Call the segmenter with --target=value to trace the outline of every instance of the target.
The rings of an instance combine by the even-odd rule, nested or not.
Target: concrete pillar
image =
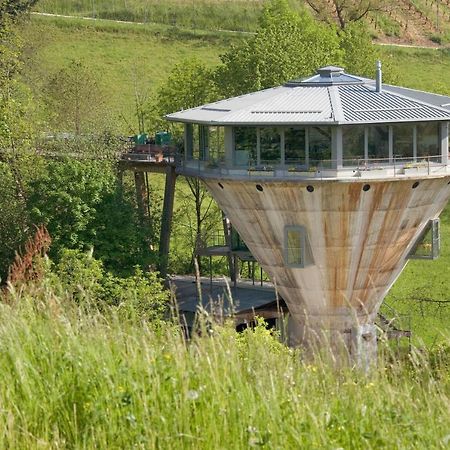
[[[303,358],[313,360],[318,357],[332,363],[336,368],[348,366],[357,368],[365,372],[369,371],[371,367],[376,365],[377,359],[377,334],[375,325],[366,315],[353,323],[348,319],[354,315],[349,311],[347,316],[340,315],[335,317],[328,316],[309,318],[305,316],[302,322],[290,315],[288,322],[287,333],[289,346],[303,349]]]
[[[448,164],[449,162],[449,122],[443,122],[441,125],[440,135],[441,147],[442,163],[444,164]]]
[[[232,127],[224,127],[224,145],[225,161],[226,167],[232,167],[234,163],[233,159],[234,143],[233,131]]]
[[[343,144],[342,127],[336,126],[331,128],[332,134],[331,132],[332,155],[331,157],[332,161],[331,168],[340,169],[343,165]]]

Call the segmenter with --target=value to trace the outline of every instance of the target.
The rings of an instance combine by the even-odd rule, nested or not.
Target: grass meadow
[[[300,448],[317,449],[445,449],[450,441],[450,423],[448,412],[450,403],[449,344],[434,353],[415,350],[407,357],[397,362],[388,351],[382,351],[378,368],[368,376],[346,369],[336,372],[320,360],[303,362],[300,354],[283,346],[262,326],[237,334],[230,325],[199,321],[200,334],[186,343],[177,324],[150,325],[132,320],[119,320],[113,312],[100,314],[93,309],[76,307],[70,298],[58,296],[45,283],[38,287],[22,290],[9,297],[9,304],[0,303],[0,371],[2,378],[0,389],[0,447],[18,449],[93,448],[116,449],[132,448],[151,449],[245,449],[249,448],[296,449]]]

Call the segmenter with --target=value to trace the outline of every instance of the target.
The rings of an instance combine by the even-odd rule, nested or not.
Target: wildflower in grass
[[[186,395],[187,399],[192,401],[196,401],[199,397],[200,395],[198,391],[194,390],[189,390]]]

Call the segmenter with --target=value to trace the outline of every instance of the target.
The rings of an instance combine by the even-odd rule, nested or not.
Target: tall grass
[[[323,364],[303,364],[299,354],[282,346],[262,326],[238,336],[230,326],[203,327],[201,334],[187,343],[175,324],[157,328],[144,323],[118,321],[113,314],[107,316],[75,308],[68,298],[58,298],[44,285],[28,293],[16,293],[13,303],[0,306],[0,448],[80,448],[243,449],[251,447],[276,448],[353,448],[445,448],[450,439],[450,421],[448,415],[450,396],[449,355],[442,352],[431,361],[429,354],[417,352],[400,364],[384,360],[369,378],[347,369],[337,373]]]

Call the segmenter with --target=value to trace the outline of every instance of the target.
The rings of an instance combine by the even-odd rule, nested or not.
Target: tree
[[[340,61],[342,56],[337,35],[333,28],[316,22],[308,12],[304,10],[298,13],[291,10],[286,0],[273,0],[266,5],[260,20],[260,27],[255,36],[242,43],[232,46],[231,50],[221,56],[222,65],[217,69],[216,78],[221,95],[226,96],[232,96],[270,87],[281,84],[291,79],[297,78],[311,74],[318,67]]]
[[[313,10],[317,15],[320,20],[329,23],[337,23],[342,31],[351,23],[360,21],[370,13],[373,12],[385,11],[388,5],[387,0],[306,0],[306,2]]]
[[[343,64],[347,72],[370,78],[374,78],[376,61],[383,58],[383,80],[391,83],[395,83],[397,79],[397,74],[390,59],[385,56],[381,57],[379,50],[373,44],[365,23],[359,22],[349,24],[345,30],[339,32],[340,40],[340,45],[343,52]]]
[[[108,127],[108,117],[105,106],[105,97],[97,77],[82,61],[72,60],[68,65],[60,70],[51,77],[46,87],[47,99],[49,114],[52,118],[52,124],[53,128],[59,131],[71,131],[78,135],[84,133],[89,133],[102,131]]]
[[[24,13],[28,12],[37,2],[39,0],[2,0],[0,3],[0,23],[3,23],[4,21],[13,20],[17,18]]]

